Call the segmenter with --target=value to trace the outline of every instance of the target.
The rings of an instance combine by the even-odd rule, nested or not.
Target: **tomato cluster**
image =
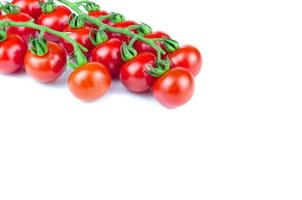
[[[85,4],[84,7],[88,13],[84,16],[76,15],[65,5],[56,5],[53,0],[15,0],[2,7],[0,21],[25,22],[33,22],[41,27],[46,27],[56,31],[68,34],[69,40],[57,34],[46,32],[29,27],[8,26],[5,30],[0,30],[0,73],[12,73],[24,68],[27,73],[36,80],[43,83],[49,83],[58,79],[64,72],[66,65],[70,64],[80,56],[84,56],[84,62],[77,63],[68,79],[68,86],[72,94],[83,101],[93,101],[104,95],[110,88],[112,79],[119,79],[126,89],[134,93],[144,93],[152,90],[154,96],[160,103],[169,108],[176,108],[190,100],[194,92],[194,77],[198,75],[202,66],[202,56],[198,49],[190,45],[179,46],[168,34],[160,31],[153,32],[149,26],[133,21],[127,21],[120,15],[102,10],[96,3]],[[99,20],[106,27],[99,26],[92,20],[87,20],[88,17],[95,20]],[[79,53],[78,46],[86,50]],[[127,30],[130,34],[125,34],[123,30]],[[77,46],[69,41],[76,41]],[[116,29],[105,28],[108,26]]]

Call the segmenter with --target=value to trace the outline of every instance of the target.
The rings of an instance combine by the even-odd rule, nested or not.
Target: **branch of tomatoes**
[[[139,93],[148,91],[152,88],[154,96],[165,106],[173,108],[182,105],[192,97],[194,89],[194,77],[199,73],[202,62],[200,51],[192,46],[184,46],[180,47],[178,42],[171,39],[169,35],[159,31],[154,33],[149,25],[126,20],[124,16],[117,13],[109,13],[100,9],[96,3],[84,0],[73,3],[68,0],[57,0],[65,5],[56,5],[53,0],[12,0],[15,3],[29,1],[20,9],[13,5],[0,5],[1,8],[6,14],[0,16],[1,26],[8,28],[6,32],[0,29],[0,53],[5,49],[12,55],[0,54],[0,65],[5,63],[6,67],[0,67],[0,72],[11,73],[21,68],[23,64],[28,73],[41,82],[51,82],[55,80],[61,75],[66,64],[66,56],[74,51],[77,64],[70,64],[74,70],[69,77],[68,82],[69,89],[77,97],[86,101],[95,100],[107,92],[111,83],[111,79],[118,76],[123,84],[129,91]],[[16,43],[21,47],[8,50],[12,43]],[[31,37],[29,45],[31,49],[27,50],[27,44],[23,41],[27,41]],[[36,29],[40,31],[40,36],[31,38],[37,34]],[[88,13],[82,11],[80,7],[84,8]],[[89,56],[89,63],[87,59],[85,56]],[[61,48],[57,43],[60,42]],[[24,59],[24,63],[20,60]]]

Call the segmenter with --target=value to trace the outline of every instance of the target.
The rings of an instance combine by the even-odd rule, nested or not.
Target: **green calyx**
[[[100,6],[97,4],[93,2],[88,1],[86,2],[82,2],[81,4],[87,12],[92,12],[100,10]]]
[[[165,49],[168,53],[176,52],[175,51],[180,48],[180,46],[178,42],[174,40],[166,38],[165,37],[163,41]]]
[[[74,14],[70,15],[70,16],[68,20],[69,27],[73,29],[83,28],[85,25],[86,19],[85,21],[85,16],[83,15],[77,15]]]
[[[149,74],[154,77],[158,78],[162,76],[167,72],[170,70],[170,60],[168,59],[164,60],[159,60],[157,63],[157,67],[155,67],[149,66],[146,71]]]
[[[81,51],[81,50],[76,48],[74,51],[73,55],[71,56],[70,57],[68,61],[68,66],[69,66],[74,70],[75,70],[81,66],[87,63],[87,61],[88,61],[86,57]]]
[[[131,46],[129,46],[125,43],[123,43],[123,45],[121,47],[121,52],[123,61],[125,61],[126,62],[131,60],[138,55],[137,51]]]
[[[45,13],[52,13],[57,7],[56,3],[52,0],[47,0],[49,1],[44,2],[46,3],[40,2],[42,12]]]
[[[30,40],[29,44],[29,48],[31,52],[38,56],[43,56],[48,53],[47,42],[47,40],[43,37],[37,37],[35,38],[31,37]]]
[[[115,24],[118,23],[125,21],[125,17],[122,15],[118,13],[113,13],[115,12],[111,13],[109,20],[113,23]]]
[[[11,3],[5,2],[7,3],[3,4],[1,2],[0,7],[0,9],[4,12],[8,14],[16,14],[20,12],[20,8],[17,6]]]
[[[0,30],[0,42],[2,42],[6,40],[7,38],[7,34],[5,30]]]
[[[137,32],[138,30],[138,34],[143,35],[143,36],[152,32],[152,27],[144,23],[143,23],[138,27]]]
[[[95,46],[103,43],[107,41],[108,39],[108,37],[104,30],[100,29],[93,29],[90,31],[89,38],[91,41]]]

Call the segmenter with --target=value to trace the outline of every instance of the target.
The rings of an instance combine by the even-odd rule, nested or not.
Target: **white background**
[[[183,44],[187,43],[194,44],[202,50],[204,57],[204,68],[196,80],[197,85],[194,98],[184,107],[174,110],[168,110],[159,105],[152,97],[147,95],[141,96],[130,94],[118,83],[114,84],[109,94],[97,102],[88,104],[80,102],[69,93],[65,83],[66,76],[53,85],[40,85],[23,74],[0,77],[0,200],[84,200],[227,200],[267,199],[302,200],[302,90],[302,38],[301,23],[302,15],[300,1],[238,0],[188,0],[184,1],[104,0],[102,4],[104,9],[123,13],[129,18],[149,23],[154,29],[166,31]]]

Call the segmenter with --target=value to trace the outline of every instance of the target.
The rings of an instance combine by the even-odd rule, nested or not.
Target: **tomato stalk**
[[[74,49],[74,54],[77,62],[77,66],[73,65],[69,65],[74,69],[75,69],[79,66],[83,65],[83,64],[87,63],[87,59],[84,55],[83,52],[87,52],[88,50],[83,46],[74,40],[69,37],[69,33],[56,31],[48,27],[35,24],[33,20],[26,22],[17,22],[11,21],[5,20],[7,21],[0,21],[0,27],[23,27],[30,28],[41,31],[44,34],[46,32],[56,36],[60,37],[73,45]]]
[[[74,3],[69,1],[70,0],[57,0],[57,1],[62,3],[73,10],[76,13],[80,15],[85,15],[86,20],[95,25],[99,27],[102,27],[103,30],[106,30],[112,32],[123,34],[128,36],[132,38],[137,36],[137,40],[139,40],[149,45],[157,51],[158,51],[162,54],[165,54],[165,51],[160,48],[154,41],[146,38],[138,34],[134,33],[130,30],[126,29],[113,27],[104,23],[103,22],[89,16],[79,8],[79,4],[78,2]],[[86,2],[88,1],[84,1],[82,2]]]
[[[142,23],[140,34],[135,33],[130,30],[127,28],[116,28],[104,23],[98,19],[93,18],[89,16],[79,8],[80,5],[84,3],[88,3],[90,1],[84,1],[86,0],[76,2],[74,3],[68,0],[58,0],[56,1],[60,2],[71,9],[72,10],[79,15],[84,16],[88,22],[95,25],[99,27],[101,27],[102,30],[106,30],[110,32],[119,33],[130,37],[143,42],[147,44],[153,48],[157,53],[158,68],[152,68],[150,67],[147,72],[151,74],[152,76],[159,77],[161,76],[170,69],[169,63],[170,62],[166,60],[162,60],[161,56],[165,54],[166,53],[162,48],[158,46],[154,40],[146,38],[142,35],[142,33],[146,33],[152,30],[151,29],[148,25]],[[124,49],[126,49],[125,47],[124,45]]]

